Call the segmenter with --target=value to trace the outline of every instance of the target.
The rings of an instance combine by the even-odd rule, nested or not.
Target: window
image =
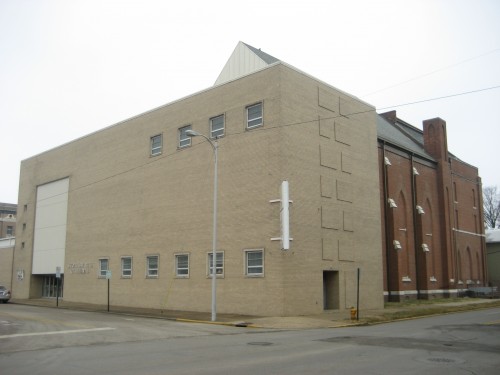
[[[248,129],[263,125],[262,104],[262,102],[246,107],[247,117],[247,127]]]
[[[191,137],[186,134],[186,133],[187,130],[191,130],[191,125],[188,125],[181,128],[179,128],[179,148],[181,148],[186,147],[191,145]]]
[[[224,136],[224,115],[220,115],[210,119],[210,134],[211,138],[218,138]]]
[[[122,257],[121,260],[122,277],[125,278],[130,278],[132,275],[132,257]]]
[[[158,265],[159,256],[155,255],[157,256],[147,256],[147,262],[146,277],[149,278],[157,278],[158,276],[158,271],[159,263]]]
[[[179,254],[175,256],[176,272],[176,276],[179,277],[189,277],[189,255],[187,254]]]
[[[263,250],[245,250],[245,263],[246,275],[251,276],[263,276]]]
[[[151,137],[150,142],[151,149],[150,154],[152,156],[156,156],[161,154],[162,152],[162,134]]]
[[[216,252],[216,275],[223,276],[224,272],[224,267],[223,269],[224,263],[224,253],[222,252]],[[208,275],[212,276],[213,270],[213,254],[212,252],[208,254],[208,265],[209,263],[208,270]]]
[[[13,226],[7,226],[7,230],[6,235],[9,236],[13,236],[14,233]]]
[[[109,259],[99,259],[99,277],[102,278],[106,277],[107,272],[109,269]]]

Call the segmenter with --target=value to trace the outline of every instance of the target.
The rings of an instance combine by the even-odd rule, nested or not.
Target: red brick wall
[[[442,294],[447,295],[455,293],[457,289],[467,288],[467,279],[473,282],[470,286],[486,285],[485,252],[483,218],[481,198],[481,184],[477,168],[451,157],[447,149],[446,124],[442,119],[424,120],[423,127],[424,148],[436,161],[423,159],[408,152],[379,141],[379,162],[382,222],[384,273],[384,291],[392,292],[390,300],[399,300],[410,297],[429,298]],[[391,198],[397,203],[398,208],[389,208],[387,198]],[[393,244],[394,239],[401,243],[402,249],[396,251]],[[416,205],[421,206],[425,213],[417,214]],[[391,166],[385,166],[384,155],[390,160]],[[387,119],[394,123],[396,118],[395,113]],[[425,253],[422,248],[424,242],[430,250]],[[419,175],[413,175],[413,166],[417,169]]]

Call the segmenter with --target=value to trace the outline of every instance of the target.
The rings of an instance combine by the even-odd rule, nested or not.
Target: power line
[[[500,88],[500,85],[499,85],[491,87],[475,90],[444,96],[433,98],[421,100],[418,101],[401,104],[395,105],[379,108],[376,109],[378,110],[383,110],[391,108],[395,108],[404,106],[417,104],[427,102],[443,99],[453,97],[475,93]]]
[[[473,57],[467,59],[432,71],[415,77],[399,83],[394,84],[378,90],[362,95],[360,97],[365,97],[397,87],[405,84],[425,77],[462,64],[480,58],[498,51],[500,51],[500,48],[498,48],[483,54]]]
[[[167,154],[164,154],[154,159],[106,177],[75,188],[67,192],[67,193],[74,192],[111,179],[143,167],[146,167],[152,164],[173,156],[179,155],[178,150]],[[475,90],[434,98],[426,99],[418,101],[379,108],[365,110],[357,112],[349,113],[348,116],[350,116],[377,111],[404,106],[416,104],[464,95],[500,88],[500,84],[492,87]],[[314,119],[307,120],[291,123],[278,125],[271,127],[263,127],[254,129],[252,132],[277,130],[276,129],[290,126],[303,125],[320,121],[316,118]],[[245,130],[243,131],[225,135],[227,137],[237,136],[248,133]],[[344,115],[339,114],[333,116],[321,118],[322,120],[340,118]],[[44,200],[52,198],[56,196],[66,194],[66,193],[61,193],[38,201],[37,203]],[[190,147],[198,147],[201,143],[194,144]],[[222,143],[220,147],[224,146]]]

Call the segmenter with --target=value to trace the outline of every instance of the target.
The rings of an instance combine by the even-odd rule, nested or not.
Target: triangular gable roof
[[[280,60],[260,50],[240,41],[226,63],[214,85],[221,84],[264,68],[272,64],[280,61]]]

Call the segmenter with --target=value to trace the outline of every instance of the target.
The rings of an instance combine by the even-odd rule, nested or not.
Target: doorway
[[[323,271],[323,282],[324,310],[335,310],[339,309],[339,271]]]
[[[63,291],[64,279],[62,274],[61,277],[58,281],[55,275],[47,275],[43,277],[42,293],[42,297],[50,298],[59,296],[57,297],[63,298]]]

